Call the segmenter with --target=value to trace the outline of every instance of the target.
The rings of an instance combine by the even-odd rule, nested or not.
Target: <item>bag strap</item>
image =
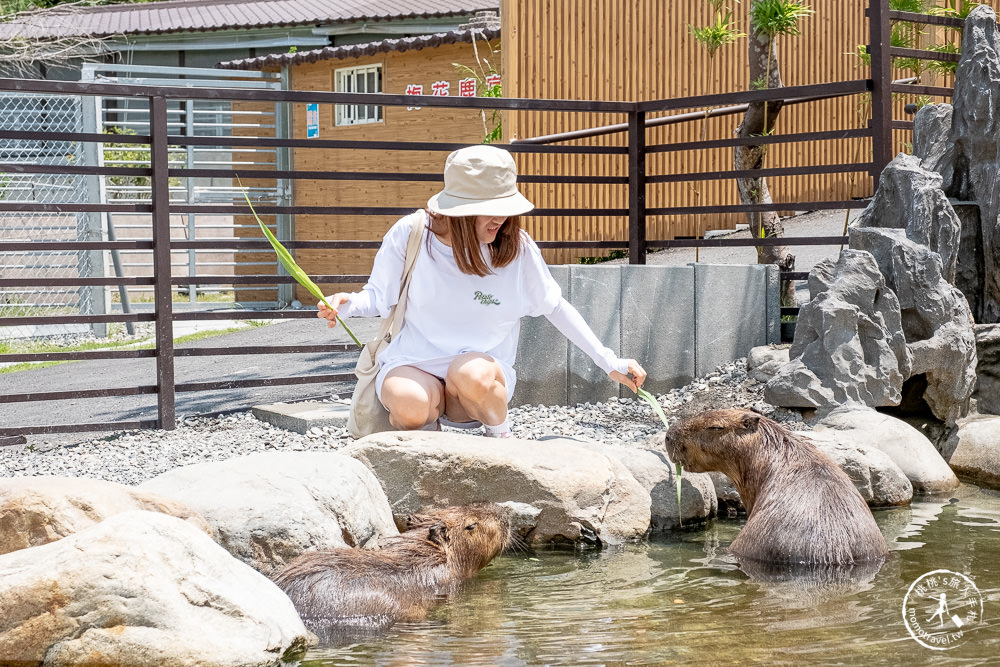
[[[401,281],[400,291],[397,304],[392,307],[388,316],[381,324],[378,335],[375,341],[382,341],[389,335],[393,337],[397,336],[401,328],[405,314],[407,296],[414,266],[419,253],[425,227],[426,213],[421,219],[414,221],[409,235]],[[377,346],[369,346],[373,364],[377,351]]]

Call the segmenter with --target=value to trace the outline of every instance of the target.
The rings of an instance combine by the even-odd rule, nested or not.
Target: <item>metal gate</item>
[[[0,129],[106,133],[110,139],[104,144],[52,141],[0,140],[0,162],[121,167],[150,167],[149,145],[128,142],[131,135],[149,135],[148,99],[132,97],[66,97],[6,94],[0,98]],[[106,213],[0,213],[0,239],[36,241],[150,240],[152,230],[148,214]],[[37,202],[148,203],[152,196],[149,177],[24,174],[0,175],[0,199]],[[122,286],[113,291],[109,287],[25,288],[0,292],[0,316],[125,313],[152,308],[152,287]],[[234,110],[228,100],[169,100],[168,134],[184,136],[236,136],[241,133],[287,138],[289,113],[284,103]],[[148,251],[68,251],[9,253],[0,265],[0,275],[11,278],[124,277],[152,275],[152,257]],[[80,81],[152,86],[281,89],[284,81],[279,74],[268,73],[84,63]],[[287,149],[241,147],[238,152],[225,148],[190,145],[170,150],[170,167],[288,169]],[[232,178],[170,178],[171,203],[192,204],[242,203],[243,193]],[[235,239],[236,224],[232,215],[173,214],[171,239]],[[172,275],[233,276],[235,263],[233,252],[191,250],[176,251],[171,255]],[[221,302],[232,308],[235,297],[231,284],[202,288],[194,281],[175,290],[174,299],[197,309]],[[98,337],[108,334],[107,324],[4,327],[4,337],[34,337],[86,332],[90,327]],[[255,202],[290,205],[290,188],[286,181],[272,181],[273,185],[247,188]],[[274,266],[273,254],[261,252],[259,262],[241,252],[241,267]],[[278,234],[287,234],[290,228],[289,216],[278,216]],[[276,302],[290,301],[285,289],[277,295]]]

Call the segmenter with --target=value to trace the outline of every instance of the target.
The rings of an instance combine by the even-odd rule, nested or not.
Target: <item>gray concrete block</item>
[[[570,267],[570,285],[568,301],[577,309],[601,342],[619,355],[621,348],[621,265],[574,265]],[[570,343],[568,370],[568,405],[584,402],[606,401],[609,397],[620,395],[620,387],[584,353]]]
[[[320,427],[345,428],[350,410],[350,402],[330,402],[306,401],[299,403],[279,403],[256,406],[252,407],[252,413],[257,419],[283,429],[303,434],[307,433],[311,428]]]
[[[526,405],[566,405],[568,400],[567,389],[567,368],[569,341],[544,317],[522,318],[520,335],[515,365],[517,382],[511,404],[515,406]],[[550,266],[550,272],[563,291],[564,297],[568,294],[570,270],[568,266]]]
[[[695,375],[699,376],[709,373],[722,364],[746,356],[751,348],[767,343],[767,273],[764,265],[721,265],[695,264],[695,329],[696,351]]]
[[[780,268],[774,264],[766,264],[766,271],[766,340],[768,344],[780,344],[781,333],[780,328],[781,321],[780,282]]]
[[[681,267],[626,265],[622,267],[622,330],[621,357],[636,359],[649,374],[643,388],[653,393],[662,393],[688,384],[695,374],[695,326],[694,271],[692,266]],[[623,395],[632,396],[631,392],[622,387]]]

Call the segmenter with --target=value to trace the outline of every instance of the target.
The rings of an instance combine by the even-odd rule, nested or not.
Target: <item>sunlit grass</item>
[[[41,341],[0,341],[0,354],[37,354],[55,352],[73,352],[114,349],[155,349],[155,342],[149,338],[141,341],[88,341],[71,345],[61,345],[56,343]],[[195,332],[174,338],[174,345],[188,343],[258,327],[266,326],[269,322],[258,320],[249,320],[247,325]],[[6,374],[69,363],[74,361],[47,361],[45,362],[22,362],[0,367],[0,374]]]

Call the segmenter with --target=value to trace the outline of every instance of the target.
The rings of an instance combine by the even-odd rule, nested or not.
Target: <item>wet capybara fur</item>
[[[885,559],[888,548],[869,508],[849,477],[810,441],[763,416],[747,410],[727,409],[710,411],[682,419],[671,426],[665,438],[666,449],[670,459],[690,472],[720,471],[732,479],[749,514],[746,523],[731,546],[731,551],[741,562],[748,559],[763,563],[848,564]]]
[[[332,627],[386,628],[397,621],[421,619],[436,599],[455,591],[463,581],[471,577],[512,544],[514,536],[509,508],[495,504],[484,503],[440,509],[408,518],[406,531],[391,539],[379,550],[342,548],[305,553],[291,561],[273,580],[289,597],[306,625],[322,636]]]

